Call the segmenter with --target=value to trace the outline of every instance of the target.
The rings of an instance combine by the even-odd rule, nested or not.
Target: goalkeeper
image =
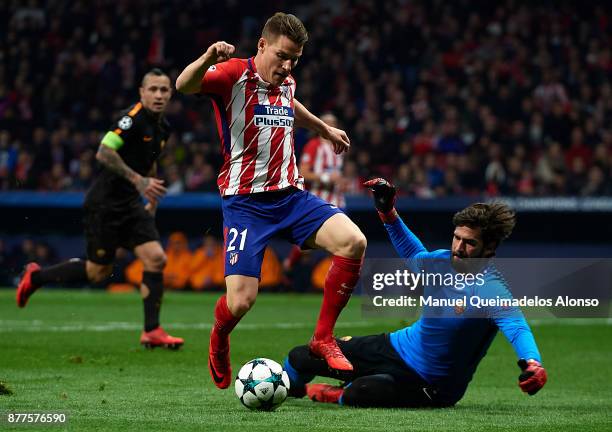
[[[519,309],[504,307],[487,307],[485,317],[475,318],[469,305],[465,308],[454,308],[453,318],[436,317],[424,309],[421,317],[412,325],[388,334],[338,339],[338,345],[355,367],[351,373],[332,372],[322,359],[310,355],[307,345],[292,349],[284,363],[291,382],[290,395],[296,397],[307,395],[314,401],[361,407],[445,407],[454,405],[462,398],[479,363],[486,353],[499,328],[512,345],[519,359],[518,364],[521,369],[518,384],[522,391],[534,395],[546,384],[547,374],[541,363],[541,357],[530,328]],[[376,207],[393,244],[400,257],[419,263],[421,267],[436,265],[437,272],[443,269],[449,272],[469,272],[473,262],[485,262],[494,255],[499,244],[511,234],[515,224],[515,213],[504,203],[474,204],[455,214],[453,221],[455,227],[451,249],[429,252],[415,235],[407,228],[394,207],[396,191],[393,185],[381,178],[364,183],[373,191]],[[477,295],[490,297],[510,295],[504,280],[492,267],[487,267],[484,285],[478,287]],[[317,375],[346,380],[345,386],[308,383]],[[454,287],[436,287],[437,294],[450,299],[459,291]]]

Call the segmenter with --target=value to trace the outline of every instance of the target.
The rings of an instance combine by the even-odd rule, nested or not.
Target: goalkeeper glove
[[[375,178],[364,183],[363,185],[371,190],[373,194],[375,205],[381,219],[385,223],[393,223],[398,217],[396,209],[395,211],[396,191],[396,187],[383,178]]]
[[[532,359],[530,360],[520,359],[517,364],[521,368],[522,372],[519,377],[519,386],[523,392],[533,395],[537,393],[545,384],[547,381],[547,375],[546,371],[538,361]]]

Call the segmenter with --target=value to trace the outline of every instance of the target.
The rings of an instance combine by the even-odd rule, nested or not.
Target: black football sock
[[[144,330],[148,332],[153,330],[159,326],[159,320],[160,310],[163,294],[163,274],[160,272],[154,272],[144,271],[142,282],[148,289],[149,293],[147,297],[143,299],[145,321]]]
[[[48,267],[32,273],[31,278],[32,284],[38,287],[50,283],[84,282],[88,281],[86,269],[86,262],[80,259],[75,258],[65,262]]]

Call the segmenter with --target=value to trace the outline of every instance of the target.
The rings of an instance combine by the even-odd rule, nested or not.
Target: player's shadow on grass
[[[307,398],[297,399],[293,398],[287,400],[283,406],[291,406],[298,407],[306,411],[320,412],[324,410],[328,411],[342,409],[357,410],[362,411],[362,410],[386,412],[396,412],[419,411],[425,412],[434,411],[449,411],[455,409],[455,407],[441,408],[426,407],[422,408],[365,408],[342,406],[337,404],[313,402]]]

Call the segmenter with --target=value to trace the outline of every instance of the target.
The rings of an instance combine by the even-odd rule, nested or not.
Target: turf
[[[534,397],[524,396],[516,385],[518,370],[512,349],[502,336],[498,336],[481,365],[463,400],[454,408],[439,410],[410,410],[354,409],[290,399],[274,413],[250,412],[241,406],[232,389],[220,391],[213,387],[206,368],[207,338],[216,294],[171,293],[166,296],[162,317],[167,330],[186,338],[185,348],[176,352],[160,350],[146,351],[138,346],[142,305],[137,295],[74,291],[44,291],[36,294],[24,311],[16,308],[12,290],[0,290],[0,383],[13,394],[0,394],[0,430],[106,430],[307,431],[385,431],[430,430],[435,431],[612,430],[612,327],[609,321],[560,321],[535,325],[534,330],[549,373],[549,382],[544,390]],[[309,339],[321,299],[313,295],[287,295],[261,294],[253,311],[243,321],[232,336],[232,359],[235,370],[244,362],[259,356],[282,360],[290,348]],[[358,301],[353,300],[341,319],[337,334],[372,334],[400,327],[398,320],[363,319]],[[7,425],[7,412],[66,412],[70,420],[64,427]]]

